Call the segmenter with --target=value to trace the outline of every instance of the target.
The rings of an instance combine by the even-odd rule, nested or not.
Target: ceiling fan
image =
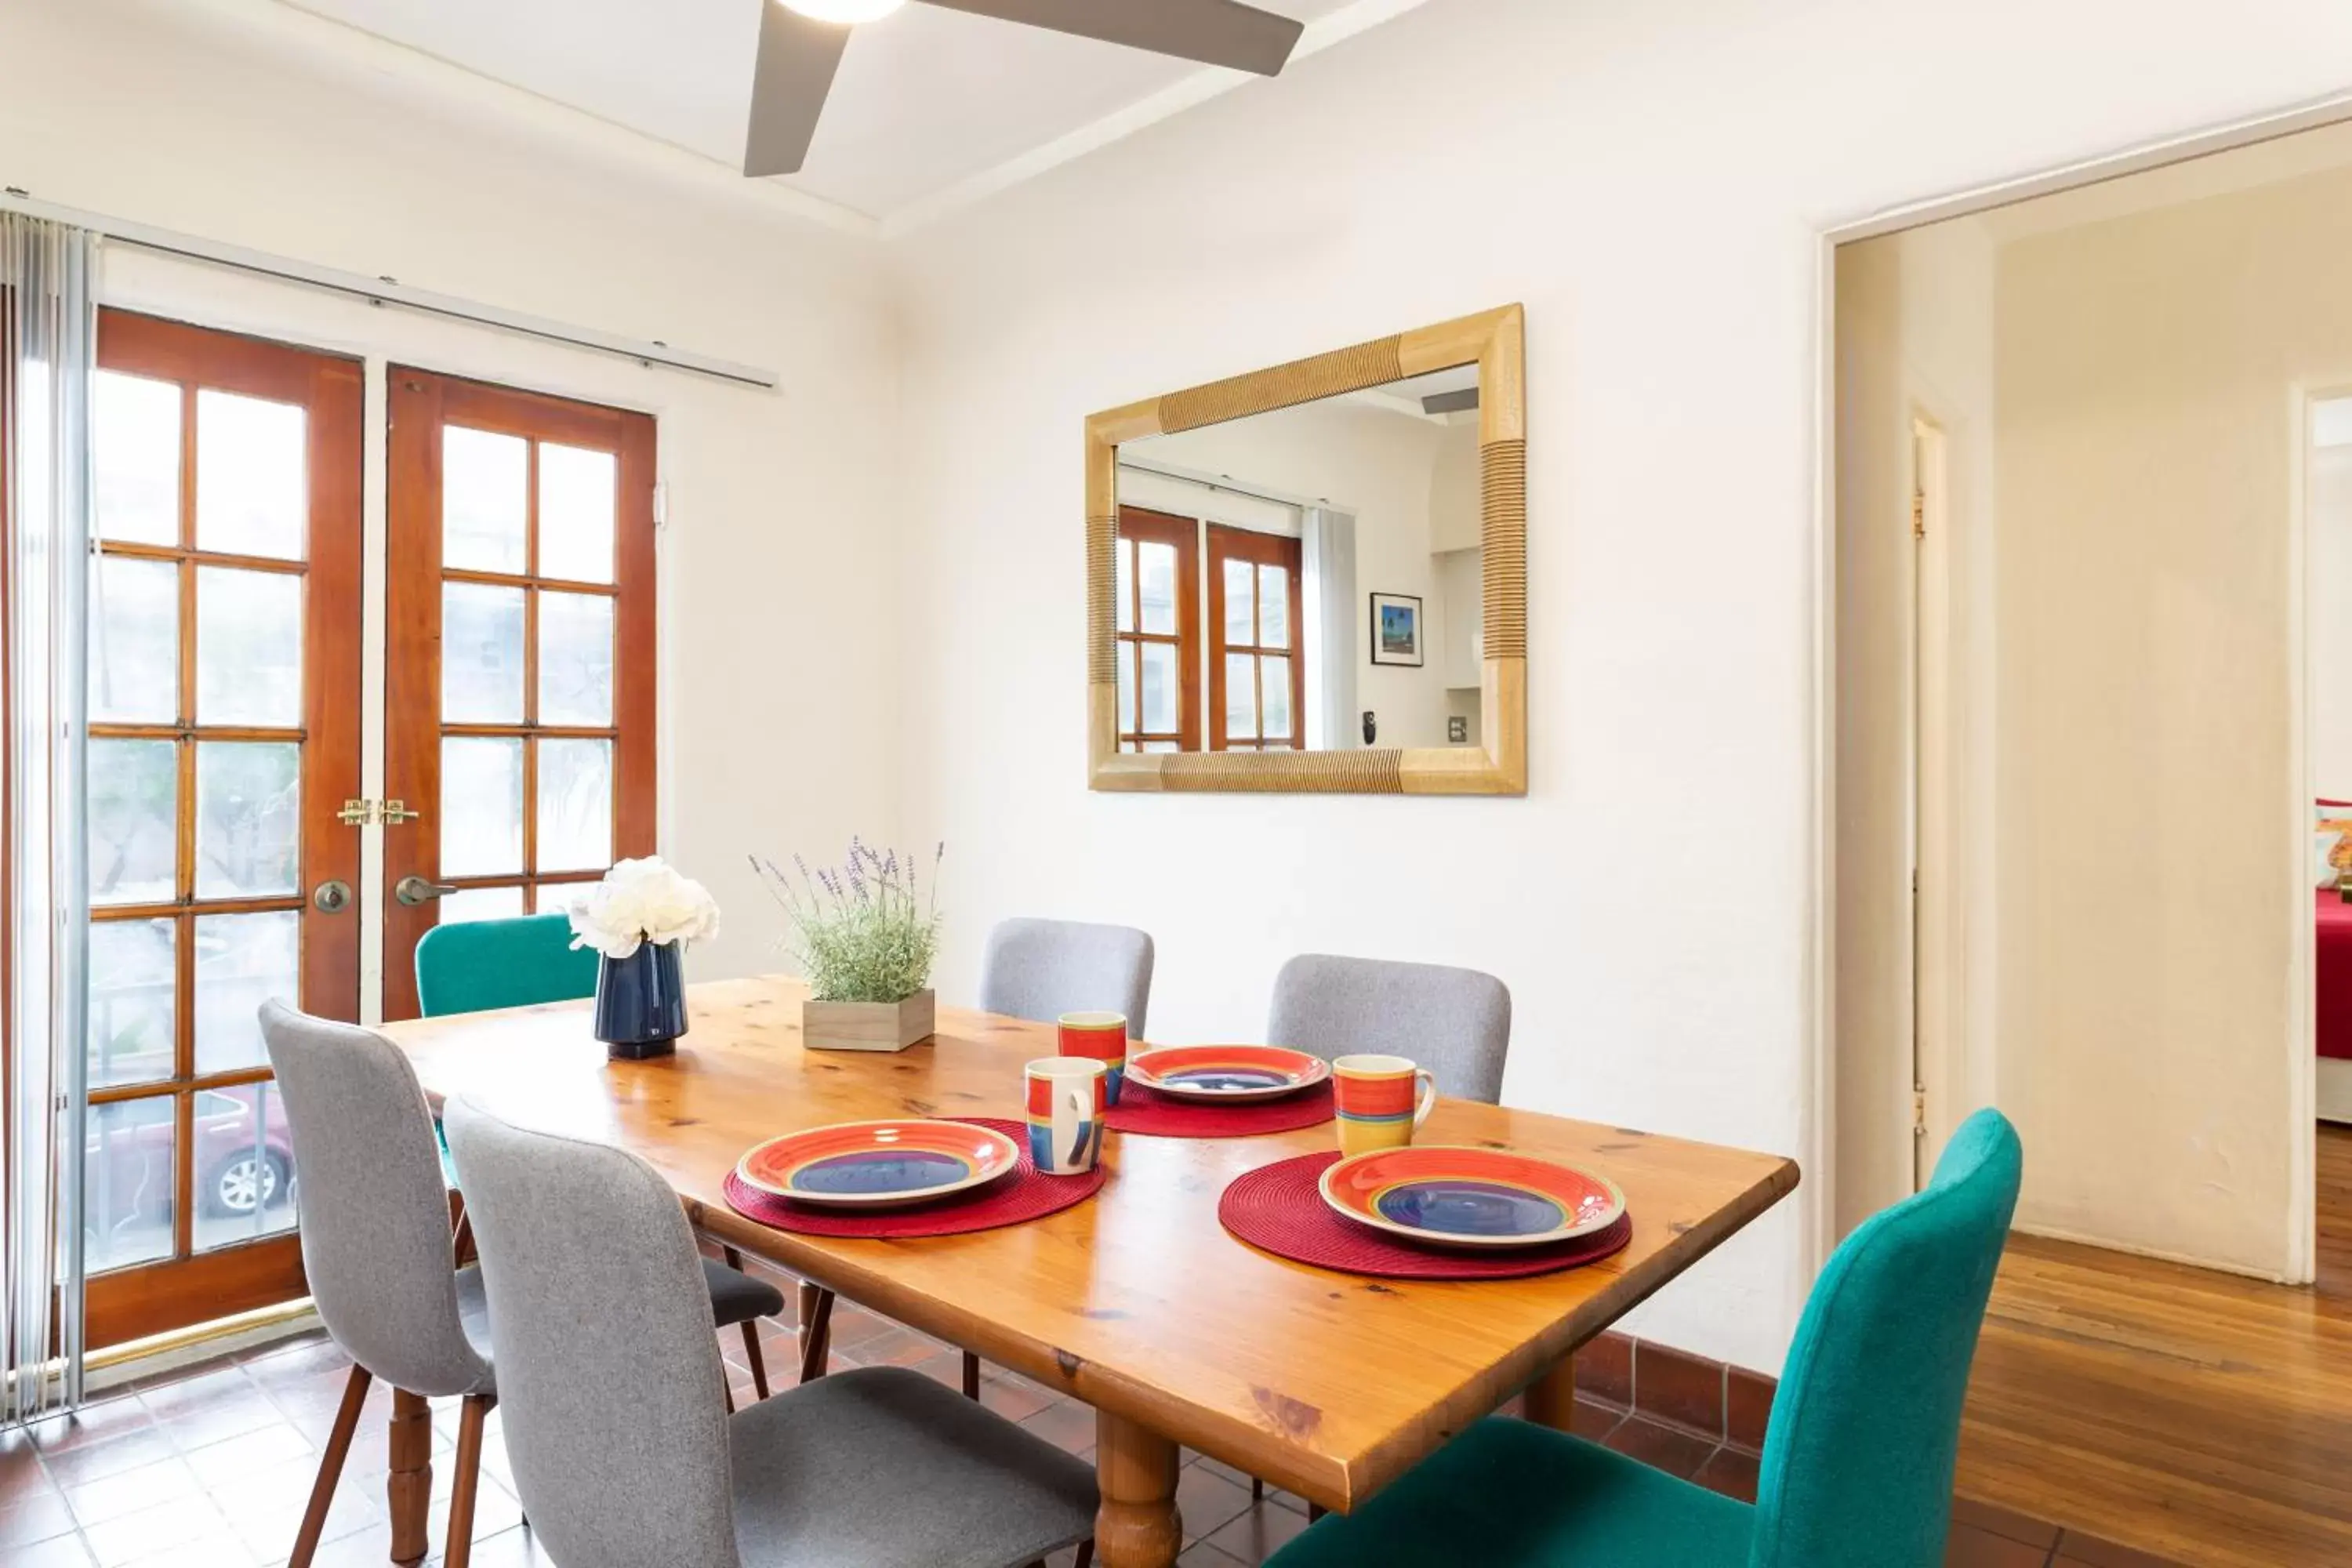
[[[1268,76],[1280,74],[1301,34],[1303,23],[1233,0],[922,0],[931,5]],[[762,13],[743,173],[749,177],[792,174],[801,170],[853,25],[879,19],[900,7],[906,0],[761,0]]]

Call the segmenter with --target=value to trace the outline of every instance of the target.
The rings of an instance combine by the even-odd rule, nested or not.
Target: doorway
[[[261,1001],[279,995],[324,1018],[415,1016],[414,944],[436,921],[550,911],[622,858],[655,850],[655,426],[650,416],[394,366],[388,371],[387,540],[380,565],[366,557],[362,478],[366,367],[361,361],[110,309],[100,313],[93,427],[96,551],[90,622],[90,1118],[85,1153],[86,1344],[100,1350],[289,1301],[305,1294],[297,1226],[301,1184],[255,1016]],[[386,792],[362,798],[362,716],[370,679],[384,683]],[[363,630],[366,579],[381,571],[391,612],[383,659],[373,676]],[[363,992],[361,951],[373,926],[386,955],[382,997]],[[380,873],[362,866],[369,838],[383,844]]]
[[[1954,953],[1962,1021],[1945,1074],[1964,1103],[1999,1103],[2037,1149],[2018,1217],[2028,1231],[2297,1283],[2314,1271],[2315,1017],[2315,809],[2352,791],[2326,781],[2326,679],[2341,616],[2319,602],[2322,540],[2306,537],[2304,486],[2325,479],[2307,423],[2352,376],[2352,319],[2323,260],[2352,239],[2352,128],[2340,124],[1855,240],[1837,248],[1837,1132],[1841,1222],[1893,1189],[1890,1169],[1848,1159],[1851,1109],[1892,1121],[1885,1097],[1866,1109],[1844,1092],[1852,1057],[1917,1047],[1929,1121],[1935,1117],[1934,954]],[[1944,430],[1953,500],[1952,715],[1955,768],[1917,767],[1956,780],[1959,923],[1937,942],[1932,795],[1912,797],[1916,847],[1903,837],[1901,763],[1872,754],[1905,716],[1855,668],[1904,658],[1906,629],[1885,603],[1909,593],[1896,561],[1860,541],[1864,516],[1893,514],[1890,475],[1911,457],[1920,411]],[[1922,858],[1916,952],[1877,950],[1853,925],[1884,920],[1906,848]],[[1917,1023],[1868,994],[1901,998],[1906,970],[1916,970]],[[1881,1184],[1848,1203],[1848,1177]]]

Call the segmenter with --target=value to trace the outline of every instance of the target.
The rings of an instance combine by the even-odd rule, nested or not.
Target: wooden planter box
[[[803,1043],[810,1049],[884,1052],[900,1051],[931,1037],[935,1029],[935,993],[928,988],[897,1004],[806,1001],[803,1005]]]

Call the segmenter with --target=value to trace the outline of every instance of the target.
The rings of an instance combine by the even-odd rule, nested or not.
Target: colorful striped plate
[[[1019,1154],[1013,1140],[988,1128],[945,1121],[908,1120],[841,1123],[783,1135],[755,1146],[740,1160],[736,1173],[745,1184],[811,1205],[874,1209],[921,1202],[974,1189],[1016,1169]]]
[[[1223,1102],[1243,1102],[1276,1099],[1310,1087],[1330,1077],[1328,1062],[1309,1054],[1276,1047],[1235,1045],[1171,1047],[1145,1051],[1129,1058],[1128,1072],[1134,1080],[1162,1094],[1180,1099]]]
[[[1376,1151],[1339,1161],[1324,1171],[1318,1185],[1327,1204],[1347,1219],[1410,1239],[1448,1247],[1496,1248],[1542,1246],[1582,1237],[1605,1228],[1622,1216],[1626,1206],[1622,1190],[1607,1179],[1573,1167],[1509,1151],[1471,1146],[1419,1145]]]

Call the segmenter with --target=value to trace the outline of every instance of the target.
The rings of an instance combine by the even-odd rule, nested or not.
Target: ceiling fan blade
[[[1304,29],[1301,22],[1232,0],[928,0],[929,4],[1268,76],[1281,72]]]
[[[747,177],[795,174],[802,168],[849,36],[849,27],[806,18],[773,0],[759,0],[761,16],[743,168]]]

